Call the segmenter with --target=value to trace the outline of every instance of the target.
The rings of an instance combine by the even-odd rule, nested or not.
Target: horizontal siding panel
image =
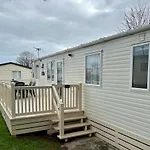
[[[129,56],[125,55],[123,55],[121,56],[113,57],[113,56],[109,58],[107,57],[103,57],[103,61],[106,62],[104,61],[108,62],[116,60],[120,60],[120,61],[128,59],[126,60],[130,60],[130,54]],[[111,55],[110,54],[110,56],[111,56]]]
[[[110,80],[114,81],[117,80],[118,81],[119,80],[123,81],[128,80],[131,78],[128,76],[114,76],[113,74],[110,76],[103,76],[103,79],[107,80],[105,81]]]
[[[117,64],[119,63],[115,64],[111,64],[108,66],[104,66],[102,67],[104,71],[106,69],[117,68],[122,68],[120,69],[126,68],[130,68],[130,63],[126,64],[122,63]]]
[[[137,126],[136,124],[132,124],[129,122],[124,121],[124,119],[122,122],[123,117],[121,120],[118,116],[119,116],[117,113],[116,117],[113,115],[109,116],[111,115],[107,114],[107,111],[104,111],[102,110],[99,112],[97,109],[95,111],[91,110],[90,112],[87,112],[87,110],[91,109],[89,108],[84,109],[86,110],[87,114],[85,114],[92,118],[98,119],[102,121],[106,120],[104,121],[108,123],[112,122],[110,123],[112,124],[119,127],[120,128],[122,128],[135,133],[141,135],[145,136],[146,138],[150,138],[150,135],[148,134],[149,133],[142,130],[141,131],[141,127]],[[98,111],[99,113],[99,114],[103,114],[102,115],[98,115],[93,112]]]
[[[125,108],[130,109],[131,106],[131,110],[134,110],[134,108],[141,109],[140,112],[137,112],[142,114],[142,108],[144,112],[143,114],[143,118],[145,116],[146,117],[145,109],[147,112],[149,118],[150,116],[150,110],[148,110],[149,108],[148,104],[142,104],[144,103],[140,104],[137,102],[136,103],[131,101],[132,100],[128,101],[126,100],[125,102],[123,99],[119,99],[112,97],[108,95],[108,97],[103,97],[101,94],[101,97],[95,97],[95,99],[99,98],[99,101],[97,102],[101,101],[101,103],[107,103],[105,102],[110,103],[114,103],[112,104],[110,105],[114,105],[113,104],[118,106],[120,107],[122,105],[121,109],[123,107],[127,107]],[[108,100],[104,102],[103,99],[104,99]],[[86,95],[85,95],[83,96],[88,96]],[[130,104],[130,108],[129,106]]]
[[[83,102],[85,113],[90,117],[104,121],[119,127],[146,137],[150,138],[150,91],[130,90],[130,70],[131,48],[133,44],[139,43],[139,34],[135,34],[135,35],[113,40],[102,44],[98,44],[88,47],[77,50],[71,52],[74,57],[68,57],[67,53],[50,58],[45,60],[46,63],[49,59],[56,60],[64,59],[64,79],[65,83],[80,83],[78,82],[84,83],[85,77],[85,56],[93,52],[103,50],[102,55],[102,81],[101,86],[90,86],[83,83]],[[146,40],[150,40],[150,30],[146,35]],[[43,82],[46,76],[41,78]]]
[[[109,105],[113,110],[113,108],[118,110],[119,111],[126,111],[124,112],[129,113],[135,115],[139,115],[137,116],[144,118],[142,119],[148,120],[150,117],[149,112],[146,113],[143,108],[139,108],[133,107],[132,106],[128,107],[127,105],[119,104],[118,104],[114,102],[113,101],[113,106],[112,103],[100,101],[96,103],[95,101],[96,104],[101,103],[101,107],[103,107],[103,109],[108,109]],[[136,119],[136,116],[135,117]]]
[[[133,107],[131,105],[129,109],[127,106],[127,105],[118,104],[114,102],[114,105],[111,104],[113,103],[100,101],[99,100],[99,102],[98,102],[94,102],[98,105],[98,103],[100,102],[101,104],[101,105],[105,111],[105,109],[109,110],[107,109],[113,110],[114,108],[116,112],[116,108],[120,113],[120,114],[124,114],[124,115],[129,117],[130,118],[129,114],[130,116],[131,114],[131,118],[137,120],[137,121],[141,120],[142,124],[145,119],[145,123],[150,124],[150,119],[149,121],[150,115],[150,114],[143,113],[142,115],[142,108],[140,113],[137,113],[137,109],[136,111],[134,107],[134,109],[130,109]],[[125,112],[127,113],[123,113],[123,111]],[[134,117],[136,118],[133,118]]]
[[[131,62],[127,59],[121,60],[117,60],[115,59],[112,61],[105,61],[104,60],[103,65],[105,65],[118,64],[119,65],[120,63],[124,64],[122,63],[126,64],[129,64]]]
[[[111,72],[113,75],[113,72],[117,73],[115,72],[119,73],[120,71],[123,72],[127,73],[131,71],[130,70],[129,68],[112,68],[108,69],[108,68],[104,70],[103,69],[103,73],[107,72]]]
[[[101,121],[105,121],[104,120],[108,123],[112,122],[110,123],[112,124],[119,127],[120,128],[122,128],[135,133],[141,135],[145,136],[146,138],[150,138],[149,131],[148,129],[148,132],[144,131],[145,129],[142,125],[142,127],[137,125],[137,124],[134,123],[134,124],[129,121],[124,120],[123,121],[124,117],[121,119],[120,120],[118,113],[115,118],[115,115],[111,115],[107,113],[109,111],[102,111],[104,110],[99,111],[96,109],[93,113],[92,111],[87,113],[86,115],[90,116],[89,117],[90,119],[90,117],[101,120]],[[100,115],[101,114],[102,114],[101,116],[96,114],[95,115],[95,111],[98,111]],[[85,108],[86,112],[91,108],[86,108],[86,110]]]
[[[112,90],[104,90],[101,88],[100,87],[96,87],[92,86],[88,89],[88,87],[84,86],[84,92],[87,93],[85,92],[89,93],[90,91],[90,95],[94,95],[95,93],[99,98],[101,95],[105,95],[103,96],[108,97],[109,94],[111,98],[113,95],[116,99],[117,98],[116,96],[121,96],[119,97],[118,98],[120,99],[130,101],[128,100],[132,101],[143,104],[146,102],[148,102],[145,104],[150,105],[150,97],[150,92],[145,92],[141,94],[138,93],[138,94],[131,92],[129,93],[128,91],[120,92],[114,90],[114,92],[112,88]],[[100,94],[96,94],[99,90],[99,89],[100,88],[101,90]],[[148,93],[149,95],[147,95],[145,96],[144,93]],[[91,90],[94,89],[93,91]],[[105,94],[107,93],[108,95]],[[145,97],[143,98],[144,95]]]
[[[126,47],[122,48],[122,51],[120,51],[118,49],[118,51],[114,53],[109,53],[107,50],[107,54],[106,52],[103,58],[105,59],[108,59],[113,57],[114,58],[119,57],[120,59],[120,56],[125,56],[130,55],[131,51],[130,53],[130,47],[127,51],[127,48]]]

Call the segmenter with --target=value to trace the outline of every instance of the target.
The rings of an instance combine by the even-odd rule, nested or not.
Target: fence
[[[38,114],[50,112],[53,113],[55,112],[53,102],[53,98],[55,98],[56,93],[56,91],[59,98],[62,102],[64,106],[64,110],[73,109],[77,109],[81,110],[82,106],[82,95],[81,90],[82,92],[82,86],[81,84],[73,85],[61,85],[45,86],[16,86],[13,84],[6,83],[2,82],[0,82],[0,102],[3,106],[12,116],[12,117],[25,115]],[[53,86],[55,87],[55,95],[54,94],[54,88],[52,89]]]

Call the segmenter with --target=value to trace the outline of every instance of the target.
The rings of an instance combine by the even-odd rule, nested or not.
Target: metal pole
[[[39,53],[41,50],[41,48],[32,47],[38,51],[38,60],[39,58]]]

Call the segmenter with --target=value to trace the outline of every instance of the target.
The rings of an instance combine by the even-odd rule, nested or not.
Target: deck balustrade
[[[57,113],[56,106],[61,105],[63,105],[63,109],[62,111],[74,109],[78,109],[81,110],[82,108],[82,95],[81,90],[82,92],[82,85],[80,84],[64,85],[60,85],[40,86],[16,86],[12,83],[10,83],[0,82],[0,102],[1,104],[9,114],[12,118],[18,116],[31,115],[36,114],[40,114],[48,112],[53,113]],[[60,102],[60,104],[57,103]]]

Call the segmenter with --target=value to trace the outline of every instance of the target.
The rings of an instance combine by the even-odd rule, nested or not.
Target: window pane
[[[18,80],[21,80],[21,71],[18,71]]]
[[[50,71],[51,63],[49,61],[47,64],[47,79],[50,79]]]
[[[17,79],[17,72],[15,71],[13,71],[13,79]]]
[[[62,62],[57,62],[57,84],[62,84]]]
[[[13,79],[16,80],[21,80],[21,71],[14,71],[12,72],[13,76]]]
[[[53,60],[51,63],[51,77],[53,82],[54,80],[54,66],[55,68],[54,64],[55,64]]]
[[[145,89],[147,88],[147,84],[148,70],[148,66],[149,50],[149,44],[145,44],[147,45],[138,46],[134,47],[133,50],[133,66],[132,81],[132,87],[139,88],[145,88]]]
[[[91,84],[97,84],[98,86],[100,79],[100,54],[95,54],[87,56],[86,57],[86,83]]]

